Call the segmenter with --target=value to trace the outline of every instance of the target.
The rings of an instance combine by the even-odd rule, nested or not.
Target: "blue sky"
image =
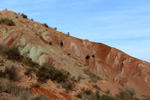
[[[87,39],[91,41],[103,43],[113,47],[117,48],[134,57],[150,62],[150,0],[33,0],[35,1],[28,0],[22,1],[24,0],[0,0],[0,10],[4,10],[6,8],[9,10],[14,11],[18,13],[25,13],[29,18],[33,18],[34,20],[39,22],[42,23],[46,23],[51,27],[57,27],[58,31],[64,32],[65,33],[70,32],[70,35],[76,37],[83,39]]]

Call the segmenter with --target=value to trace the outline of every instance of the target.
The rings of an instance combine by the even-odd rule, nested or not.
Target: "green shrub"
[[[48,78],[49,79],[52,79],[50,80],[55,81],[59,83],[60,82],[64,82],[68,79],[70,74],[68,74],[70,73],[63,70],[54,69],[56,68],[51,65],[47,63],[45,63],[44,65],[43,63],[43,67],[42,65],[38,70],[36,76],[37,74],[38,80],[38,81],[42,82],[46,82]]]
[[[5,47],[0,51],[2,52],[0,52],[2,56],[6,56],[8,59],[17,61],[21,61],[23,57],[20,55],[19,50],[15,47]]]
[[[33,62],[31,58],[23,58],[22,61],[25,65],[27,65],[31,67],[38,67],[40,65],[38,64],[34,62]]]
[[[15,24],[11,19],[7,18],[1,18],[0,20],[0,24],[11,26],[15,26]]]
[[[27,15],[26,15],[22,13],[21,16],[26,19],[27,19]]]

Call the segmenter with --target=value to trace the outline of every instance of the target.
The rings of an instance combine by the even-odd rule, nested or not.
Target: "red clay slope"
[[[34,61],[42,65],[44,62],[48,62],[52,63],[58,68],[62,68],[70,72],[72,75],[77,76],[82,75],[83,77],[87,77],[84,73],[82,69],[76,66],[76,64],[81,64],[81,66],[85,65],[94,72],[101,76],[105,79],[110,81],[114,84],[119,84],[122,86],[130,86],[136,88],[139,93],[141,96],[148,95],[150,96],[150,63],[134,58],[126,54],[119,50],[100,43],[96,43],[85,40],[83,40],[73,37],[67,35],[57,31],[51,28],[47,28],[40,24],[31,20],[22,18],[23,17],[13,12],[7,11],[5,10],[0,12],[1,14],[0,18],[1,17],[9,17],[15,22],[16,26],[10,26],[0,25],[0,43],[9,46],[16,46],[18,47],[21,54],[26,57],[29,57]],[[63,46],[61,48],[60,44],[61,40],[63,42]],[[88,54],[90,57],[89,59],[85,59],[85,58]],[[52,45],[48,44],[52,41]],[[93,54],[96,57],[92,57]],[[15,17],[17,16],[18,18]],[[67,55],[69,54],[70,56]]]

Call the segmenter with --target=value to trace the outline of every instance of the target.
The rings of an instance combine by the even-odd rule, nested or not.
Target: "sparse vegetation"
[[[99,97],[101,98],[98,100],[119,100],[117,98],[107,95],[103,95]]]
[[[92,72],[88,69],[84,69],[84,73],[88,75],[90,79],[94,82],[97,82],[98,80],[102,80],[102,78],[98,76],[94,73]]]
[[[26,19],[27,19],[27,15],[26,15],[22,13],[21,16]]]
[[[33,62],[31,58],[24,58],[23,57],[22,62],[26,65],[34,67],[38,67],[40,65],[38,64],[34,62]]]
[[[119,99],[124,100],[139,100],[136,93],[135,89],[130,87],[126,87],[128,88],[125,88],[122,90],[120,92],[117,96]]]
[[[4,71],[0,70],[0,77],[2,78],[6,78],[12,81],[19,81],[20,79],[17,69],[14,65],[5,65],[4,68],[5,66],[5,70]]]
[[[74,82],[80,82],[81,79],[85,79],[83,77],[79,75],[77,78],[77,80],[75,76],[74,76],[70,79]]]
[[[89,100],[119,100],[111,96],[105,95],[100,95],[99,91],[94,92],[90,89],[81,89],[83,90],[76,95],[78,98]]]
[[[22,56],[21,56],[19,51],[17,47],[8,47],[1,45],[0,46],[0,55],[4,56],[8,59],[21,62],[25,64],[26,65],[34,67],[38,67],[40,65],[34,62],[29,58],[25,58]]]
[[[11,26],[15,26],[15,24],[11,19],[7,18],[1,18],[0,20],[0,24]]]
[[[93,85],[93,89],[94,88],[98,90],[100,90],[102,89],[97,86],[98,85]]]
[[[35,73],[36,72],[35,68],[31,67],[29,68],[27,68],[24,73],[26,76],[27,74],[27,76],[32,78],[32,73]]]
[[[59,83],[60,82],[64,82],[68,79],[70,74],[68,74],[70,73],[63,70],[54,69],[56,68],[51,65],[52,64],[44,63],[46,64],[42,64],[44,65],[40,67],[36,75],[37,75],[38,79],[38,81],[42,82],[46,82],[48,78],[49,79],[52,79],[50,80],[55,81]]]
[[[20,55],[19,50],[15,47],[6,47],[2,46],[1,49],[0,53],[1,55],[6,57],[7,58],[11,60],[20,61],[22,60],[22,56]]]
[[[17,86],[13,84],[7,79],[0,79],[0,92],[3,92],[8,93],[14,95],[17,99],[18,100],[51,100],[46,97],[42,95],[39,96],[33,95],[30,93],[30,89],[25,89],[21,87]]]
[[[19,81],[20,79],[17,69],[14,65],[9,65],[5,66],[5,72],[4,73],[5,77],[9,79],[10,80],[15,81]]]
[[[66,93],[67,91],[69,94],[69,92],[74,90],[75,85],[74,82],[70,81],[68,81],[64,83],[63,82],[62,87],[66,89]]]

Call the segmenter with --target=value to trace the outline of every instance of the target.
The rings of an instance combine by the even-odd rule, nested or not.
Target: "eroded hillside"
[[[109,90],[109,94],[114,95],[118,94],[120,89],[124,87],[130,87],[135,88],[138,93],[140,97],[150,96],[150,74],[149,76],[150,70],[150,63],[134,58],[115,48],[107,46],[107,45],[100,43],[91,42],[87,40],[84,40],[76,38],[58,31],[55,29],[49,27],[44,24],[39,23],[13,12],[5,10],[0,12],[0,18],[7,18],[11,19],[14,23],[9,24],[1,23],[0,28],[0,44],[10,47],[14,46],[18,48],[21,55],[26,58],[31,58],[33,62],[39,63],[37,64],[42,65],[45,63],[51,63],[55,68],[59,69],[63,69],[70,73],[71,76],[76,78],[81,77],[81,81],[78,83],[76,83],[76,89],[72,92],[68,94],[72,95],[76,95],[79,90],[83,88],[89,88],[87,87],[93,88],[93,85],[97,86],[101,89],[101,93],[104,94]],[[53,91],[51,95],[59,94],[59,92],[55,93],[58,90],[52,90],[46,87],[46,90],[40,89],[37,91],[45,91],[44,93],[49,90]],[[97,78],[91,78],[88,74],[87,70],[94,72]],[[66,93],[62,92],[61,95],[69,95]],[[36,93],[36,88],[32,91]],[[65,100],[72,100],[70,99],[64,99]],[[74,100],[76,99],[71,99]]]

